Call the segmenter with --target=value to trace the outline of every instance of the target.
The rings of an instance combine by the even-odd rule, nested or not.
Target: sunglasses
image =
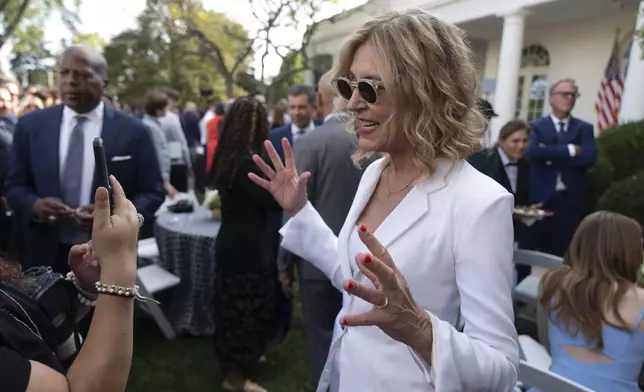
[[[340,77],[335,80],[335,86],[340,95],[346,100],[350,100],[355,90],[357,89],[361,98],[368,104],[376,104],[378,97],[378,90],[384,90],[384,85],[382,81],[367,79],[360,79],[357,81],[352,81],[345,77]]]

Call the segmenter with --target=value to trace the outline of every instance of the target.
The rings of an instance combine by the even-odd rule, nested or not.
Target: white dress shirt
[[[518,167],[516,166],[516,162],[513,162],[510,160],[501,147],[498,147],[498,152],[505,171],[507,176],[510,183],[513,194],[516,194],[516,190],[518,174]],[[515,163],[512,166],[511,163]]]
[[[325,124],[330,120],[334,118],[345,118],[349,115],[345,112],[333,112],[325,116],[324,120],[323,118],[323,123]]]
[[[555,115],[551,113],[550,116],[555,126],[555,128],[558,134],[563,132],[565,134],[568,130],[570,119],[570,115],[564,119],[558,119]],[[557,178],[556,187],[556,191],[563,191],[567,189],[561,178],[561,174],[559,174]],[[574,144],[568,144],[567,147],[569,151],[570,156],[573,157],[576,155],[576,149]],[[563,123],[563,129],[561,129],[560,123]]]
[[[513,198],[503,187],[462,160],[455,162],[438,158],[436,173],[413,187],[408,194],[375,231],[374,235],[389,252],[397,267],[405,277],[416,304],[428,313],[432,322],[433,344],[430,364],[426,363],[413,349],[392,339],[376,326],[339,328],[339,320],[343,315],[367,312],[374,306],[343,291],[343,281],[349,279],[368,286],[372,283],[352,265],[356,252],[362,249],[354,234],[358,218],[371,198],[385,165],[385,159],[379,159],[366,169],[342,229],[337,238],[309,202],[280,231],[283,247],[310,262],[327,275],[334,286],[343,292],[343,306],[336,320],[333,341],[317,392],[325,392],[330,385],[332,391],[394,391],[417,392],[487,391],[494,392],[510,391],[516,384],[519,355],[512,303],[513,271]]]
[[[64,106],[59,137],[59,175],[62,175],[66,157],[69,147],[72,132],[77,122],[76,116],[84,117],[87,119],[83,125],[84,143],[83,162],[77,163],[83,165],[81,188],[79,202],[81,207],[90,203],[95,170],[95,164],[93,148],[93,141],[96,137],[100,137],[102,132],[104,112],[104,103],[101,101],[97,107],[89,113],[83,114],[78,114],[68,107]]]
[[[294,124],[291,124],[292,140],[294,142],[300,137],[305,135],[309,132],[315,129],[315,125],[313,121],[311,121],[308,126],[307,128],[301,129]]]
[[[215,117],[215,115],[214,111],[210,110],[208,110],[203,116],[199,123],[200,131],[200,142],[202,146],[207,144],[207,135],[208,137],[207,126],[208,122]]]

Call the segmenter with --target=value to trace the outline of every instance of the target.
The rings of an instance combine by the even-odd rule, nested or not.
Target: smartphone
[[[96,137],[93,141],[93,146],[95,162],[95,176],[97,180],[99,187],[105,187],[108,191],[109,195],[110,211],[112,215],[114,208],[113,203],[113,198],[112,189],[110,184],[105,155],[102,138]]]

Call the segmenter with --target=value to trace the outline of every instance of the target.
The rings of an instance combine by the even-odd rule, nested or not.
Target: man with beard
[[[90,237],[93,220],[93,196],[98,185],[95,176],[95,165],[92,141],[100,136],[103,140],[108,171],[118,179],[140,214],[149,222],[164,199],[161,175],[152,139],[148,129],[139,121],[103,104],[103,92],[107,85],[107,64],[103,56],[94,50],[83,46],[73,46],[64,52],[60,61],[59,89],[63,103],[21,117],[16,125],[6,184],[7,198],[19,221],[20,236],[25,240],[20,249],[20,259],[26,267],[41,265],[53,267],[56,272],[68,272],[67,257],[72,245],[86,242]]]

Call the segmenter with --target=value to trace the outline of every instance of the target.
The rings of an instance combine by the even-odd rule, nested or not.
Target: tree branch
[[[5,29],[4,34],[0,38],[0,48],[2,48],[9,38],[12,36],[23,17],[26,10],[30,4],[31,0],[23,0],[23,2],[14,18]]]
[[[222,51],[218,45],[210,40],[204,33],[194,27],[188,26],[188,34],[196,38],[201,42],[207,46],[214,52],[215,56],[215,65],[219,71],[224,75],[229,76],[233,74],[232,70],[228,70],[226,66],[224,57]]]

